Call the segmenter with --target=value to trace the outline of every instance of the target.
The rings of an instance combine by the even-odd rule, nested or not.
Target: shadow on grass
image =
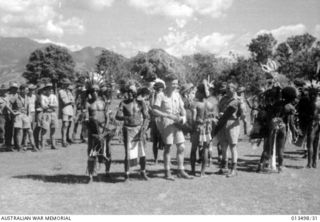
[[[246,155],[243,156],[247,157],[253,157],[260,158],[262,156],[260,155],[253,155],[250,154]]]
[[[52,175],[43,175],[31,174],[29,175],[25,175],[13,176],[13,178],[20,179],[28,179],[37,180],[45,182],[54,183],[75,184],[84,184],[88,182],[88,177],[83,175],[62,174]]]
[[[124,166],[124,160],[122,159],[112,159],[112,164],[123,164]],[[154,160],[152,159],[147,159],[146,161],[147,165],[154,165]],[[164,163],[163,160],[158,160],[158,164],[162,164]],[[177,163],[172,163],[175,165],[177,165]],[[136,165],[139,166],[139,165],[140,164]]]
[[[285,155],[282,156],[286,159],[287,159],[295,161],[299,161],[299,160],[303,159],[302,156],[300,157],[293,156],[285,154]]]
[[[15,176],[12,178],[21,179],[29,179],[41,181],[48,183],[53,183],[72,184],[87,184],[89,180],[89,177],[84,175],[61,174],[51,175],[41,175],[31,174],[29,175],[23,175]],[[113,177],[109,178],[104,175],[106,174],[98,174],[98,175],[94,177],[94,181],[97,182],[116,183],[121,182],[124,180],[117,177]]]
[[[298,166],[290,165],[285,165],[286,168],[295,169],[303,169],[306,167],[302,166]]]
[[[236,165],[238,165],[237,170],[251,173],[256,173],[256,171],[260,161],[260,159],[251,159],[253,160],[243,159],[239,158],[238,160],[238,164]]]
[[[62,174],[50,175],[34,174],[30,174],[28,175],[22,175],[14,176],[11,178],[20,179],[29,179],[41,181],[48,183],[52,183],[73,184],[87,184],[89,180],[89,177],[85,175]],[[112,171],[107,177],[106,174],[97,174],[93,179],[94,182],[115,183],[125,182],[124,181],[124,175],[126,175],[122,172],[116,172],[112,173]],[[148,177],[153,178],[161,178],[165,175],[163,170],[154,170],[152,171],[147,171],[147,173]],[[130,172],[130,179],[135,180],[141,180],[140,171],[139,169]],[[173,173],[176,174],[175,170]]]

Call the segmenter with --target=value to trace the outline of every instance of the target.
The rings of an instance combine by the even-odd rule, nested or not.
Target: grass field
[[[225,215],[252,214],[258,215],[265,214],[320,214],[320,178],[319,169],[305,169],[306,159],[302,159],[302,150],[293,146],[286,147],[285,163],[286,167],[283,173],[259,174],[255,172],[260,156],[262,147],[253,149],[245,137],[238,145],[239,158],[238,177],[230,178],[216,174],[218,167],[216,159],[208,170],[208,177],[202,178],[196,177],[192,180],[177,179],[173,182],[163,179],[163,162],[155,166],[152,162],[152,143],[148,142],[146,151],[148,162],[147,169],[150,181],[141,181],[138,176],[138,167],[131,169],[137,175],[128,183],[124,183],[123,172],[124,146],[116,140],[112,141],[112,154],[113,162],[111,167],[112,179],[105,179],[103,164],[98,170],[98,174],[92,184],[87,184],[86,165],[86,144],[74,144],[70,147],[57,150],[46,149],[42,152],[29,152],[23,153],[0,152],[0,214],[100,214],[104,215],[135,214],[163,214],[167,215],[178,214],[188,215],[193,214]],[[190,170],[189,156],[190,152],[190,144],[187,140],[185,164],[186,170]],[[172,158],[172,168],[176,170],[176,160]],[[112,104],[112,110],[116,110],[117,104]],[[159,151],[160,159],[162,161],[162,151]],[[174,158],[176,149],[174,148],[172,153]],[[216,149],[213,157],[217,156]],[[201,166],[197,166],[198,171]]]
[[[124,147],[115,140],[112,147],[113,163],[111,168],[112,174],[112,180],[103,178],[104,168],[102,164],[95,181],[91,184],[86,184],[87,179],[86,172],[86,144],[75,144],[67,148],[62,148],[58,150],[45,150],[41,152],[30,152],[22,153],[0,152],[0,204],[0,214],[101,214],[105,215],[116,214],[208,214],[212,215],[227,214],[319,214],[320,204],[320,178],[319,169],[305,169],[306,159],[301,158],[301,152],[295,147],[288,147],[285,158],[286,167],[284,173],[262,174],[255,173],[256,168],[262,148],[252,149],[249,143],[245,140],[239,143],[239,172],[237,177],[229,178],[216,174],[218,167],[215,163],[208,169],[209,176],[204,178],[196,177],[192,180],[177,179],[172,182],[163,179],[163,164],[153,165],[152,158],[151,143],[148,143],[147,151],[148,163],[147,168],[150,179],[149,181],[143,181],[137,176],[127,183],[123,182],[123,165]],[[189,159],[190,145],[187,141],[186,159],[185,163],[186,169],[190,169]],[[174,170],[176,162],[173,157],[172,164]],[[132,172],[136,172],[139,168],[134,168]]]

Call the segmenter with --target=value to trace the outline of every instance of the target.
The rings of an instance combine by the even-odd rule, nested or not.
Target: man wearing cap
[[[71,86],[71,82],[69,79],[65,78],[61,81],[61,88],[59,91],[59,102],[60,106],[59,108],[60,112],[59,113],[62,120],[61,135],[62,133],[62,145],[63,147],[67,147],[69,143],[73,143],[69,136],[69,133],[74,113],[73,108],[74,102],[74,98],[70,89],[68,88]]]
[[[51,83],[47,83],[42,89],[40,100],[42,112],[41,123],[41,129],[40,148],[44,148],[45,144],[45,140],[44,138],[46,133],[50,130],[51,149],[57,149],[56,147],[55,134],[55,130],[58,126],[58,120],[57,116],[56,111],[58,107],[58,102],[56,97],[54,93],[51,92],[53,92]]]
[[[221,145],[222,153],[222,159],[219,173],[223,174],[227,174],[227,177],[232,177],[237,175],[236,169],[237,165],[237,157],[238,159],[237,150],[237,146],[240,130],[240,118],[243,114],[240,104],[240,100],[237,95],[236,88],[235,84],[229,83],[226,88],[226,95],[220,100],[219,104],[220,118],[214,131],[213,135],[217,136],[218,140]],[[232,157],[232,167],[229,173],[228,166],[228,160],[227,151],[228,147],[230,148]]]

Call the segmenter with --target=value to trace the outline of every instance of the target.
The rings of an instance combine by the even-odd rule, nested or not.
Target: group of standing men
[[[30,145],[33,151],[41,151],[46,145],[46,135],[50,133],[50,141],[51,149],[57,149],[55,136],[58,125],[58,119],[62,120],[61,134],[62,136],[62,147],[66,147],[73,142],[70,136],[70,132],[71,123],[75,115],[75,99],[73,95],[73,88],[70,79],[62,79],[60,88],[57,97],[51,82],[41,83],[36,86],[32,84],[23,84],[19,85],[15,82],[10,82],[9,87],[3,84],[0,89],[0,143],[4,143],[3,148],[12,151],[26,151]]]
[[[140,174],[142,179],[147,180],[145,150],[146,132],[150,127],[155,163],[157,163],[159,149],[163,151],[165,179],[170,180],[175,180],[171,171],[171,153],[174,145],[177,145],[176,157],[178,165],[177,178],[192,179],[196,174],[196,158],[198,149],[202,164],[200,176],[206,176],[205,171],[209,162],[213,138],[217,136],[219,143],[219,152],[221,156],[221,168],[219,173],[232,177],[237,175],[237,146],[240,130],[240,122],[245,117],[244,102],[238,95],[236,84],[230,83],[225,85],[223,95],[216,95],[214,87],[206,80],[197,87],[189,84],[183,85],[180,91],[178,79],[174,74],[169,73],[164,80],[153,82],[149,88],[142,88],[138,89],[134,81],[129,82],[121,89],[124,96],[116,112],[115,119],[123,122],[122,132],[125,150],[125,158],[124,162],[125,180],[130,179],[130,166],[140,163],[141,170]],[[114,131],[108,127],[106,109],[108,105],[104,102],[103,93],[98,86],[89,86],[88,91],[89,100],[88,143],[88,173],[92,182],[96,160],[106,164],[106,175],[110,176],[109,172],[111,162],[110,137],[114,135]],[[191,157],[191,175],[187,174],[184,167],[185,145],[185,135],[190,135],[192,144]],[[232,155],[232,162],[229,169],[227,151],[229,147]]]
[[[171,171],[171,155],[174,144],[177,148],[176,157],[178,165],[177,177],[191,180],[196,174],[197,153],[201,163],[200,177],[206,176],[206,169],[210,162],[213,146],[217,147],[220,166],[219,173],[228,177],[237,176],[237,145],[240,133],[240,123],[243,122],[245,134],[246,132],[246,101],[243,87],[238,87],[233,83],[224,83],[219,90],[211,83],[205,80],[197,86],[190,83],[179,86],[178,78],[171,72],[163,80],[150,83],[150,87],[138,88],[136,82],[128,81],[121,89],[124,99],[120,103],[115,115],[115,120],[122,122],[122,133],[125,151],[124,165],[125,179],[130,179],[130,167],[140,163],[142,179],[148,180],[146,169],[146,156],[145,149],[147,132],[150,128],[155,163],[157,163],[159,150],[163,150],[163,155],[165,178],[169,180],[174,180]],[[21,151],[26,150],[28,145],[27,140],[34,151],[41,151],[46,144],[45,135],[50,134],[51,149],[57,149],[55,136],[59,118],[62,122],[61,131],[62,147],[66,147],[74,141],[79,124],[83,124],[80,136],[81,141],[85,143],[88,136],[88,160],[87,165],[90,181],[92,181],[97,161],[106,165],[106,175],[110,177],[111,155],[110,141],[112,137],[119,132],[119,126],[111,125],[110,92],[109,87],[92,84],[88,81],[80,86],[75,90],[69,79],[62,79],[58,92],[56,97],[52,83],[40,83],[37,87],[32,84],[27,85],[11,82],[8,88],[3,84],[0,89],[0,141],[6,149],[13,151]],[[248,104],[252,111],[260,110],[258,115],[252,120],[253,124],[260,121],[261,128],[264,133],[259,132],[264,140],[264,148],[258,170],[262,170],[273,154],[278,156],[278,170],[283,171],[283,155],[285,143],[289,131],[297,135],[294,120],[297,92],[294,87],[273,87],[263,93],[256,107]],[[185,136],[190,136],[191,146],[190,160],[191,168],[191,175],[187,174],[184,166],[185,142]],[[71,123],[75,119],[74,129],[71,138],[70,133]],[[228,148],[231,152],[231,164],[228,164]]]

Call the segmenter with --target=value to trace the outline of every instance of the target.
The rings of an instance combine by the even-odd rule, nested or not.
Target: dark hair
[[[161,88],[164,88],[164,84],[161,82],[156,82],[153,87],[156,91],[157,90]]]
[[[26,84],[22,84],[19,88],[20,90],[28,88],[28,86]]]
[[[205,88],[204,84],[199,84],[197,87],[197,91],[200,93],[205,95]]]
[[[177,80],[179,78],[172,72],[168,72],[164,77],[164,81],[166,82],[170,82],[174,80]]]
[[[150,91],[147,87],[142,87],[144,88],[139,88],[137,92],[137,95],[145,96],[150,95],[151,92]]]

